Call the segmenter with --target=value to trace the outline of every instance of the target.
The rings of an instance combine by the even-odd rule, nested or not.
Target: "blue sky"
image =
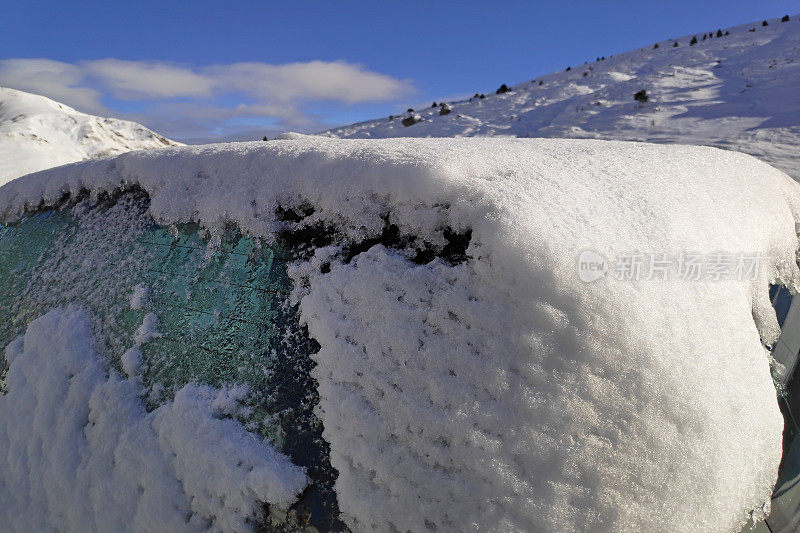
[[[600,56],[623,52],[661,40],[798,12],[797,1],[696,1],[644,2],[623,1],[437,2],[336,1],[278,2],[182,2],[139,0],[135,2],[28,0],[5,5],[0,40],[0,84],[50,96],[87,112],[133,119],[175,139],[255,138],[288,130],[308,132],[403,111],[408,107],[493,90],[502,83],[516,83]]]

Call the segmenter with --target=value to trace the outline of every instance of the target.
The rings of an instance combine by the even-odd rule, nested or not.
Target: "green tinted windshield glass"
[[[0,345],[5,346],[23,331],[30,321],[55,307],[76,304],[90,308],[101,343],[100,350],[111,366],[121,371],[121,355],[149,333],[143,325],[151,319],[156,334],[141,346],[144,364],[141,378],[148,407],[153,408],[168,399],[187,382],[199,382],[219,387],[247,386],[243,414],[238,418],[252,431],[267,438],[297,464],[306,466],[315,485],[302,496],[297,515],[310,516],[311,523],[324,529],[339,528],[333,482],[336,476],[329,463],[327,445],[321,437],[322,425],[312,412],[317,402],[316,386],[309,374],[313,365],[310,356],[319,348],[298,323],[297,311],[288,300],[291,287],[285,258],[279,249],[232,229],[212,240],[201,227],[189,224],[166,228],[155,223],[149,215],[147,197],[136,192],[95,204],[86,199],[68,208],[39,213],[0,229]]]

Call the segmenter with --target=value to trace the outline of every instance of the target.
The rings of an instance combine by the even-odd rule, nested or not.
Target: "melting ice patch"
[[[188,531],[206,529],[237,531],[249,529],[262,512],[262,501],[286,509],[308,482],[304,470],[231,419],[215,418],[212,405],[219,393],[207,386],[187,385],[176,394],[175,399],[148,413],[143,409],[136,381],[108,375],[92,344],[89,316],[82,309],[56,309],[30,323],[26,333],[8,345],[5,355],[10,365],[6,381],[8,393],[0,398],[0,521],[5,529],[20,531],[64,530],[69,531]]]

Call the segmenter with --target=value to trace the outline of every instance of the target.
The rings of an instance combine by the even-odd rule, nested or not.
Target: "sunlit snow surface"
[[[770,280],[797,285],[795,220],[800,219],[800,189],[788,176],[749,156],[710,148],[578,140],[466,139],[355,141],[301,137],[295,140],[171,149],[156,154],[129,153],[112,160],[87,162],[25,177],[0,188],[0,210],[8,223],[28,208],[58,201],[66,193],[110,191],[137,183],[150,197],[149,213],[162,224],[195,222],[220,236],[232,225],[270,242],[280,230],[324,229],[334,240],[288,268],[301,319],[321,348],[313,357],[320,399],[318,412],[338,475],[336,489],[344,520],[352,529],[594,531],[733,531],[769,500],[781,455],[781,420],[764,345],[774,342],[779,329],[767,294]],[[687,251],[762,254],[758,279],[620,281],[609,275],[587,284],[578,278],[577,256],[586,249],[608,258],[632,252],[679,254]],[[466,262],[410,261],[419,248],[445,249],[448,231],[471,235]],[[396,226],[402,246],[377,243],[388,226]],[[277,216],[278,207],[302,213],[295,221]]]

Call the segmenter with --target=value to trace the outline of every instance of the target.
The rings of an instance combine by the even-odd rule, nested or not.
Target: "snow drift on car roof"
[[[320,236],[290,270],[302,320],[321,347],[315,358],[324,436],[331,446],[331,463],[339,471],[336,487],[344,520],[354,529],[448,529],[732,531],[768,506],[781,455],[782,420],[770,374],[769,346],[780,331],[767,294],[769,281],[798,285],[796,220],[800,219],[800,190],[786,175],[751,157],[710,148],[595,141],[527,139],[454,139],[347,141],[309,137],[283,141],[179,148],[155,153],[132,153],[30,175],[0,188],[0,211],[8,221],[28,210],[86,190],[95,195],[136,184],[149,193],[151,214],[162,223],[197,221],[215,233],[230,224],[268,240],[285,231]],[[463,256],[452,256],[456,234],[464,246]]]

